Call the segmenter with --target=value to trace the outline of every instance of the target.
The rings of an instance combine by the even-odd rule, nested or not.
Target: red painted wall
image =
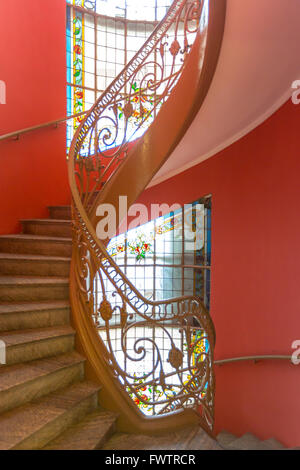
[[[247,136],[212,158],[173,178],[144,192],[139,202],[150,203],[188,203],[208,194],[212,194],[212,299],[211,314],[215,323],[217,332],[216,359],[246,355],[269,354],[291,354],[291,344],[296,339],[300,339],[300,219],[299,215],[300,197],[300,167],[299,140],[300,108],[288,102],[274,115],[262,125]],[[257,365],[246,363],[216,367],[216,432],[225,429],[238,435],[251,431],[263,440],[274,436],[288,446],[300,446],[300,368],[285,362],[264,362]]]
[[[65,50],[66,6],[63,0],[32,0],[26,1],[11,0],[0,2],[0,80],[6,81],[7,91],[7,105],[0,105],[0,135],[24,128],[62,118],[66,115],[66,98],[65,83],[66,79]],[[65,124],[56,130],[51,128],[26,135],[18,142],[11,141],[0,144],[0,160],[1,164],[0,179],[0,233],[11,233],[19,231],[20,227],[18,222],[20,218],[47,217],[46,205],[64,204],[69,201],[69,193],[65,156]]]
[[[299,215],[300,189],[299,127],[300,107],[287,103],[282,109],[249,135],[209,160],[145,192],[139,202],[152,203],[188,203],[211,192],[213,199],[212,315],[217,329],[216,359],[251,354],[290,354],[293,340],[300,339],[300,249],[300,219]],[[0,105],[0,134],[62,117],[66,114],[65,81],[65,2],[61,0],[32,0],[25,2],[10,0],[0,4],[0,79],[7,83],[7,105]],[[245,432],[253,432],[261,438],[277,437],[287,445],[300,445],[300,404],[299,399],[300,369],[287,363],[273,362],[254,365],[242,363],[217,368],[216,432],[223,428],[240,435]],[[70,200],[65,159],[65,128],[47,129],[21,138],[20,142],[0,143],[0,190],[0,233],[19,231],[18,219],[47,216],[46,206],[52,204],[65,204]]]

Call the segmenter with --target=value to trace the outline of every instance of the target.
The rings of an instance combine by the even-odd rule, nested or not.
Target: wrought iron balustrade
[[[93,216],[96,204],[100,203],[103,192],[111,189],[115,177],[131,158],[132,139],[145,135],[155,127],[157,118],[162,112],[183,78],[195,41],[200,52],[195,72],[200,76],[205,61],[210,21],[210,8],[213,0],[178,0],[173,2],[165,18],[159,24],[140,50],[97,101],[79,127],[72,142],[68,161],[70,182],[72,192],[73,246],[71,277],[71,301],[73,311],[79,326],[83,350],[90,353],[92,368],[99,370],[99,379],[107,388],[107,394],[117,402],[119,397],[123,407],[120,412],[132,408],[138,417],[143,413],[162,417],[192,409],[197,413],[206,428],[212,430],[214,421],[214,388],[213,355],[215,340],[214,326],[207,310],[199,297],[187,295],[165,300],[152,300],[145,298],[128,278],[107,251],[107,242],[97,237]],[[221,15],[216,14],[218,8],[214,4],[216,23],[211,34],[218,30],[216,51],[207,78],[207,84],[211,81],[219,52],[224,24],[225,2],[221,0]],[[183,117],[183,127],[195,114]],[[108,298],[107,285],[114,296]],[[113,386],[117,389],[116,393],[108,387]],[[203,101],[207,88],[199,100]],[[194,415],[187,413],[191,420]]]

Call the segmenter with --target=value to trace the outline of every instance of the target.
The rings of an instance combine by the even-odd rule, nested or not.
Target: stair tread
[[[4,260],[11,259],[19,259],[33,261],[63,261],[70,262],[70,257],[50,256],[34,254],[28,254],[16,253],[18,254],[12,253],[1,253],[0,251],[0,259],[6,259]]]
[[[268,445],[266,444],[254,435],[251,433],[246,433],[232,442],[228,445],[228,449],[245,450],[268,450]]]
[[[100,387],[90,382],[85,381],[71,385],[64,389],[50,394],[42,398],[35,400],[30,403],[5,413],[0,416],[0,450],[12,449],[27,438],[33,435],[50,423],[61,417],[85,399],[99,391]]]
[[[227,431],[222,431],[218,434],[217,439],[221,446],[225,447],[225,448],[235,440],[237,439],[237,436]]]
[[[26,330],[21,330],[5,332],[1,333],[1,339],[6,343],[7,347],[22,344],[34,342],[42,340],[50,339],[63,336],[76,335],[74,330],[71,326],[67,325],[65,326],[59,326]]]
[[[227,431],[222,431],[218,434],[217,439],[218,441],[223,448],[233,450],[275,450],[286,449],[280,442],[273,438],[266,440],[261,440],[252,433],[247,433],[239,437]]]
[[[42,286],[49,285],[58,285],[56,284],[64,285],[69,284],[69,279],[64,277],[51,277],[21,276],[0,276],[0,285],[5,286],[30,285]]]
[[[45,310],[52,310],[59,309],[70,308],[70,304],[69,301],[65,301],[52,301],[38,302],[16,303],[10,303],[0,304],[0,315],[3,314],[14,313],[37,312]]]
[[[96,412],[91,413],[78,423],[72,426],[60,436],[46,446],[43,450],[93,450],[99,448],[110,435],[112,433],[117,417],[117,415],[111,412],[99,410],[94,411]]]
[[[5,239],[5,240],[9,239],[10,240],[32,241],[39,241],[60,242],[67,243],[65,242],[71,243],[73,238],[46,236],[48,235],[42,235],[22,234],[13,234],[11,235],[0,235],[0,241]]]
[[[82,363],[86,360],[78,353],[74,352],[69,353],[57,356],[20,364],[2,367],[0,369],[0,393],[11,389],[18,386],[40,378],[47,375],[66,368],[67,367]]]
[[[280,442],[277,439],[271,438],[264,441],[262,442],[267,445],[270,450],[276,450],[285,449],[285,446]]]
[[[155,437],[144,435],[135,435],[120,433],[114,434],[110,440],[103,446],[102,450],[222,450],[221,446],[200,427],[191,427],[186,429],[168,434],[164,436]]]

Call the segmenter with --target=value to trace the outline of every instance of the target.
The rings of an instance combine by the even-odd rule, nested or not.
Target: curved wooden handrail
[[[51,127],[58,127],[59,124],[63,123],[75,118],[86,115],[89,111],[83,111],[85,112],[78,113],[74,115],[56,120],[55,121],[51,121],[34,126],[33,126],[9,133],[0,136],[0,141],[8,140],[12,139],[13,140],[19,140],[20,136],[29,133],[46,128]]]
[[[119,195],[127,196],[128,208],[134,203],[169,157],[179,143],[194,119],[206,97],[216,68],[220,52],[225,24],[226,0],[219,0],[210,2],[210,11],[211,19],[209,23],[206,43],[204,60],[201,45],[202,38],[199,33],[190,55],[186,70],[176,88],[144,136],[138,140],[125,161],[106,184],[94,202],[93,209],[90,213],[90,220],[95,227],[97,222],[96,210],[99,204],[112,204],[117,212],[117,220],[119,220],[118,203]],[[130,179],[131,184],[127,185]]]
[[[252,356],[246,356],[236,357],[219,360],[215,360],[213,364],[221,366],[227,364],[241,362],[252,361],[256,363],[261,361],[280,360],[288,361],[292,362],[292,356],[290,355],[256,355]]]
[[[127,157],[109,180],[96,198],[91,212],[87,212],[85,191],[78,192],[75,165],[89,165],[89,160],[80,157],[79,150],[89,129],[98,118],[97,103],[92,109],[85,121],[80,126],[71,145],[69,163],[69,178],[73,199],[74,233],[84,249],[81,254],[74,243],[71,268],[70,291],[73,320],[77,333],[77,345],[87,358],[87,375],[102,384],[101,399],[103,406],[119,413],[118,429],[122,431],[151,434],[157,434],[199,422],[209,431],[204,420],[201,420],[193,409],[185,409],[171,414],[152,417],[146,417],[137,409],[132,400],[122,388],[108,367],[110,358],[106,349],[101,343],[92,316],[86,314],[87,305],[93,300],[86,298],[85,303],[79,300],[86,289],[81,286],[79,278],[85,276],[82,264],[82,255],[86,260],[90,271],[99,269],[94,264],[95,259],[87,257],[83,254],[85,250],[98,256],[102,263],[101,270],[107,268],[102,259],[106,259],[111,268],[117,270],[117,266],[107,253],[105,244],[98,239],[95,228],[95,207],[101,202],[107,200],[115,202],[119,194],[129,195],[129,204],[137,198],[152,177],[174,149],[186,131],[203,102],[206,96],[214,74],[220,51],[224,29],[226,6],[226,0],[220,0],[211,3],[210,18],[207,33],[207,41],[204,58],[201,49],[202,39],[199,33],[186,63],[184,71],[180,80],[172,91],[172,95],[164,105],[148,131],[133,147],[128,153]],[[175,128],[167,130],[163,143],[159,149],[161,134],[156,129],[166,122]],[[130,173],[137,160],[141,163],[145,173],[139,182],[135,172]],[[134,176],[136,182],[130,195],[123,180],[124,174],[128,186],[128,175]],[[122,273],[118,272],[120,279],[127,283],[133,293],[139,294]],[[153,307],[163,303],[161,302],[149,301],[140,295],[141,301]],[[209,329],[213,329],[209,315],[203,311]],[[109,308],[106,304],[102,315],[110,314]],[[176,118],[174,110],[181,111],[180,116]],[[109,100],[112,93],[109,88],[107,94]],[[169,305],[174,299],[164,302]],[[155,158],[150,161],[156,151]]]

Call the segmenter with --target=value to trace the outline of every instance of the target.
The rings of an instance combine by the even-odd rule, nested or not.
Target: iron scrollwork
[[[130,141],[150,126],[181,76],[194,39],[200,25],[207,27],[207,10],[208,0],[180,0],[173,2],[166,17],[157,27],[141,49],[98,100],[75,135],[75,150],[72,156],[77,182],[76,190],[83,206],[79,209],[73,201],[73,228],[76,288],[78,299],[87,315],[91,317],[102,341],[106,348],[106,362],[122,388],[143,411],[157,415],[162,415],[186,408],[193,408],[201,414],[211,429],[214,421],[214,380],[213,365],[214,329],[210,316],[198,297],[181,297],[164,301],[150,301],[143,297],[109,255],[105,245],[91,234],[84,219],[87,218],[95,193],[101,190],[105,182],[118,168],[127,155]],[[114,294],[108,299],[107,286]],[[141,373],[137,365],[142,363],[144,368]]]

